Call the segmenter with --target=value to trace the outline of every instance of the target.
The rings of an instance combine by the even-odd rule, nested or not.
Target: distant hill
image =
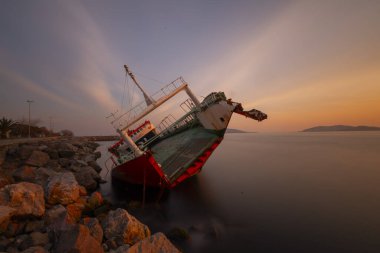
[[[302,130],[302,132],[321,132],[340,131],[380,131],[380,127],[364,126],[355,126],[339,125],[336,125],[332,126],[319,126],[306,129]]]
[[[243,130],[233,129],[228,128],[226,131],[226,133],[249,133],[244,131]]]

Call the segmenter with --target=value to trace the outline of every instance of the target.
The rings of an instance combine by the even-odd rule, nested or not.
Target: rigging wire
[[[163,85],[167,84],[163,82],[158,80],[145,75],[138,72],[135,72],[134,70],[135,75],[136,73],[137,75],[150,80],[160,84]]]
[[[122,113],[123,109],[123,108],[125,96],[127,81],[127,76],[126,74],[125,78],[123,90],[122,97],[120,105],[120,110]]]

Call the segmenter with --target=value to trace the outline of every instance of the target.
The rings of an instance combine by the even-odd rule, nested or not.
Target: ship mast
[[[127,65],[124,65],[125,70],[127,74],[128,75],[129,75],[136,85],[141,91],[143,93],[145,101],[147,105],[148,106],[154,103],[154,101],[152,99],[139,84],[136,79],[134,75],[129,69]]]

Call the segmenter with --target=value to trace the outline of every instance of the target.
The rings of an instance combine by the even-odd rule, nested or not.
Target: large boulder
[[[74,176],[71,172],[66,172],[64,173],[58,173],[54,176],[50,177],[46,188],[47,200],[48,204],[58,204],[67,205],[73,203],[77,201],[79,197],[79,186]]]
[[[62,158],[72,158],[74,157],[76,152],[79,149],[70,143],[66,142],[60,142],[62,143],[58,143],[56,146],[58,153],[59,157]]]
[[[100,173],[102,169],[98,164],[96,161],[89,161],[88,164],[90,166],[98,173]]]
[[[77,223],[80,219],[83,211],[85,207],[85,205],[81,203],[74,203],[66,206],[67,213],[68,217],[70,223]]]
[[[92,236],[98,241],[101,243],[103,238],[103,230],[97,218],[93,218],[87,217],[83,219],[83,221],[84,225],[88,227],[91,235]]]
[[[38,217],[42,216],[45,212],[45,208],[44,193],[43,188],[39,185],[31,183],[25,182],[20,182],[22,183],[7,185],[0,190],[0,205],[8,206],[17,209],[15,215],[20,216],[30,215]]]
[[[119,208],[113,211],[110,211],[102,223],[104,234],[107,239],[111,239],[115,237],[121,237],[125,244],[134,244],[139,241],[149,236],[150,236],[150,231],[148,227],[140,222],[133,216],[129,214],[126,210]]]
[[[132,246],[126,251],[124,252],[129,253],[143,253],[147,252],[152,253],[163,253],[161,252],[170,253],[180,253],[180,252],[166,237],[163,233],[159,232],[137,243]],[[122,253],[124,251],[117,251],[118,253]]]
[[[95,238],[91,236],[88,228],[84,225],[79,224],[72,227],[74,228],[62,232],[59,237],[57,243],[56,241],[55,247],[53,252],[58,253],[74,252],[79,253],[104,253],[103,249],[101,245]]]
[[[59,219],[65,216],[66,216],[67,212],[64,206],[60,205],[56,205],[46,211],[46,213],[44,217],[46,225],[50,225],[52,224]]]
[[[91,167],[90,166],[86,166],[84,167],[80,167],[80,170],[74,173],[75,175],[75,177],[79,184],[83,186],[89,191],[94,191],[98,187],[98,183],[101,179],[101,178],[97,172]]]
[[[11,217],[16,213],[16,209],[8,206],[0,206],[0,234],[3,234],[6,230],[10,221]]]
[[[57,175],[57,171],[56,173],[54,170],[42,167],[35,169],[36,178],[35,176],[35,183],[39,184],[44,187],[47,185],[50,177]]]
[[[30,157],[26,160],[25,164],[37,167],[41,167],[45,165],[48,161],[50,159],[48,154],[44,152],[37,150],[33,150],[33,151]]]

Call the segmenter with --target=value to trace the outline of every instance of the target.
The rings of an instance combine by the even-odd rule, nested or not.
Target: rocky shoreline
[[[56,253],[71,252],[114,252],[118,253],[157,252],[180,252],[167,238],[163,233],[156,233],[152,235],[150,229],[122,208],[113,209],[111,203],[107,202],[97,190],[99,183],[103,182],[99,174],[102,169],[96,161],[101,155],[96,149],[98,144],[94,142],[75,140],[49,140],[32,143],[24,143],[11,145],[2,148],[0,160],[0,252],[20,252],[29,253],[52,252]]]

